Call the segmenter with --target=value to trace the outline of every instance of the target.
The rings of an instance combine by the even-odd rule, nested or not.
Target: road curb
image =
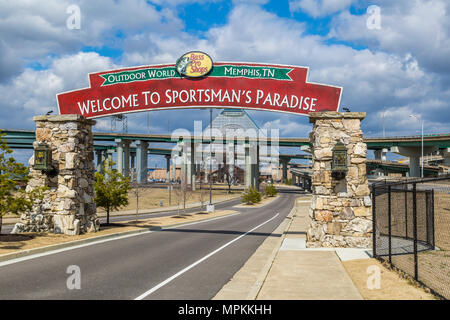
[[[231,214],[208,218],[203,219],[190,222],[185,222],[173,224],[162,227],[150,227],[146,228],[144,227],[140,230],[133,230],[109,234],[77,240],[61,243],[43,247],[36,248],[0,255],[0,262],[3,262],[24,257],[66,248],[73,247],[90,243],[103,240],[118,238],[125,236],[134,235],[151,231],[156,231],[160,230],[189,224],[197,222],[204,222],[215,219],[225,217],[232,216],[240,213],[239,212]]]

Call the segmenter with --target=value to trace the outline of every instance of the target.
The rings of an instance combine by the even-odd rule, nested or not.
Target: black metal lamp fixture
[[[34,153],[34,162],[33,169],[38,170],[40,170],[44,172],[48,175],[50,176],[54,176],[56,174],[56,170],[52,164],[52,151],[49,145],[45,143],[41,143],[35,148]]]
[[[342,142],[339,142],[333,147],[332,152],[332,164],[331,168],[332,170],[332,174],[335,178],[340,179],[344,178],[345,175],[348,170],[347,159],[347,150],[345,146]]]
[[[52,169],[52,155],[51,148],[45,143],[41,143],[35,148],[34,153],[34,164],[33,168],[36,170],[43,170],[47,171]]]

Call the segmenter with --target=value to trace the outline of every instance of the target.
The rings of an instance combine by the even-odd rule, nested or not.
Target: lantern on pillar
[[[345,146],[342,142],[339,142],[333,147],[332,152],[332,164],[331,166],[332,174],[335,178],[340,179],[344,178],[347,171],[348,171],[347,160],[347,150]]]
[[[45,143],[41,143],[35,148],[34,153],[34,162],[33,169],[38,170],[49,171],[53,170],[52,161],[52,152],[50,147]]]

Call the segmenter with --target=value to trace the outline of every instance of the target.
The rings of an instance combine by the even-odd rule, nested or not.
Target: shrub
[[[276,196],[278,192],[276,188],[273,184],[268,184],[265,189],[265,192],[266,196],[271,197]]]
[[[292,178],[288,178],[285,180],[285,184],[288,185],[292,185]]]
[[[252,187],[245,189],[243,194],[242,197],[242,201],[243,203],[252,204],[260,202],[262,197],[260,192],[255,188],[255,187],[251,188]]]

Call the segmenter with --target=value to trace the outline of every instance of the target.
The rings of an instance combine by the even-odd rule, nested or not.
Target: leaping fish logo
[[[176,63],[176,68],[177,72],[181,75],[185,75],[188,66],[191,62],[189,58],[190,57],[184,56],[180,58],[179,58]]]
[[[196,78],[201,77],[207,75],[211,71],[213,67],[213,63],[211,57],[205,53],[200,51],[192,51],[187,53],[182,56],[176,61],[175,68],[178,73],[182,76],[185,76],[191,78]]]

